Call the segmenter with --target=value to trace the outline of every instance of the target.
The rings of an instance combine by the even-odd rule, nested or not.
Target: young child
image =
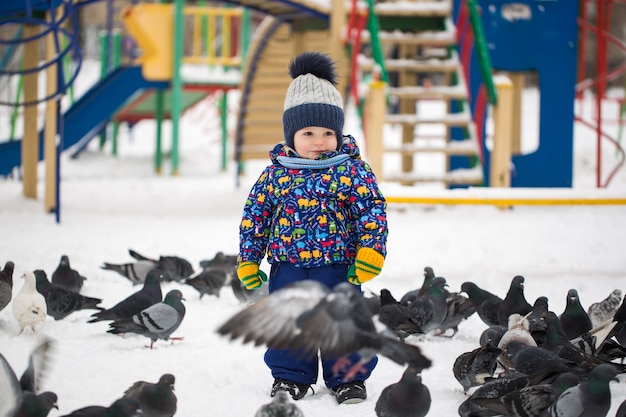
[[[258,288],[267,277],[258,267],[266,253],[270,265],[269,292],[273,292],[293,282],[309,279],[319,281],[330,288],[347,280],[357,286],[373,278],[380,273],[386,254],[387,225],[385,200],[378,187],[376,179],[369,165],[361,159],[359,150],[353,136],[343,136],[344,115],[342,98],[336,87],[335,63],[327,56],[316,52],[307,52],[295,57],[288,70],[293,79],[286,94],[283,117],[284,143],[277,144],[270,153],[271,164],[266,167],[251,190],[245,205],[240,230],[238,276],[248,289]],[[268,349],[264,359],[275,379],[271,392],[272,398],[279,389],[287,390],[294,400],[301,399],[318,377],[318,357],[304,360],[291,350]],[[333,374],[332,367],[337,358],[326,358],[321,351],[324,382],[340,403],[356,403],[366,399],[365,380],[369,377],[377,362],[375,357],[365,365],[366,371],[353,380],[343,381],[343,374]]]

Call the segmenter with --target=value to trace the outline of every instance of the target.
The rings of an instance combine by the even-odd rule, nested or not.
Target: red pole
[[[596,166],[596,187],[601,189],[602,162],[601,161],[602,121],[602,101],[605,95],[606,87],[606,81],[604,77],[607,70],[607,47],[605,34],[606,28],[605,1],[611,0],[597,0],[597,24],[598,30],[597,39],[596,62],[596,76],[599,80],[596,87],[596,141],[597,145]]]

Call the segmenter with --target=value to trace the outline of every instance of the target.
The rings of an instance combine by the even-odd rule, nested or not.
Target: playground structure
[[[172,175],[178,174],[178,121],[182,112],[204,95],[238,88],[241,93],[235,137],[234,159],[241,172],[247,160],[267,157],[267,152],[282,136],[281,115],[284,94],[290,82],[285,73],[289,60],[306,49],[326,52],[337,61],[345,100],[354,100],[363,116],[367,158],[381,180],[406,185],[435,182],[451,187],[482,185],[505,187],[572,187],[574,101],[577,51],[577,12],[571,4],[525,0],[510,5],[484,0],[453,0],[406,2],[356,2],[346,11],[344,1],[329,1],[325,7],[317,2],[240,0],[225,3],[243,7],[218,9],[184,5],[182,0],[166,4],[144,2],[125,9],[120,15],[142,51],[141,66],[113,65],[89,91],[61,115],[59,100],[71,86],[75,73],[66,81],[60,59],[71,51],[80,58],[75,35],[64,29],[58,14],[72,18],[78,9],[95,1],[76,3],[69,0],[18,0],[0,7],[0,24],[22,25],[37,38],[50,37],[48,55],[56,57],[46,67],[38,66],[27,49],[33,36],[23,35],[4,43],[24,45],[24,68],[14,71],[0,68],[0,76],[24,74],[24,100],[16,105],[24,106],[24,139],[0,144],[0,175],[22,166],[25,196],[36,198],[35,166],[44,147],[46,164],[46,211],[58,210],[58,152],[73,146],[80,151],[109,125],[154,118],[158,124],[155,154],[155,170],[161,172],[161,120],[172,119]],[[520,95],[528,72],[538,74],[541,97],[541,119],[538,149],[528,154],[520,154]],[[193,84],[182,79],[179,69],[185,62],[239,69],[241,77],[224,83],[214,80]],[[421,157],[442,154],[446,168],[444,174],[421,173]],[[44,99],[33,96],[32,74],[46,69],[51,89]],[[445,103],[446,112],[437,118],[416,114],[417,104],[434,100]],[[45,130],[38,132],[31,104],[47,101]],[[260,11],[266,16],[252,34],[247,33],[246,10]],[[183,54],[183,27],[191,23],[194,40],[190,57]],[[400,126],[401,142],[389,144],[382,140],[386,126]],[[495,123],[492,148],[487,145],[486,122],[490,105]],[[601,109],[597,117],[598,141],[603,137]],[[227,159],[225,124],[223,120],[223,165]],[[605,19],[596,31],[600,39],[607,31]],[[362,84],[369,84],[367,97],[359,96]],[[65,50],[57,39],[61,33],[67,38]],[[598,0],[598,9],[617,0]],[[598,47],[598,58],[606,63],[606,57]],[[587,81],[579,83],[579,89],[596,83]],[[426,127],[438,126],[434,135]],[[225,93],[221,113],[225,116]],[[605,90],[597,90],[600,101]]]

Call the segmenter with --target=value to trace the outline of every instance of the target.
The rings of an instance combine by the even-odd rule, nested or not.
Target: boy
[[[354,138],[343,135],[344,115],[342,97],[335,87],[336,75],[333,61],[325,55],[308,51],[295,58],[288,71],[293,79],[286,94],[283,117],[284,143],[277,144],[270,153],[271,164],[266,167],[253,187],[246,202],[240,227],[240,242],[238,276],[248,289],[259,288],[266,276],[258,267],[266,253],[270,264],[269,293],[273,292],[293,282],[308,279],[319,281],[330,288],[347,280],[358,286],[379,274],[385,261],[387,233],[386,204],[370,166],[360,159],[360,153]],[[267,349],[265,360],[275,379],[271,392],[272,397],[281,389],[289,392],[294,400],[301,399],[318,377],[318,358],[302,359],[298,354],[287,350]],[[377,362],[375,357],[365,365],[365,371],[354,380],[344,381],[344,374],[333,374],[332,367],[337,358],[328,358],[321,352],[324,382],[340,404],[362,402],[367,396],[364,381],[369,377]]]

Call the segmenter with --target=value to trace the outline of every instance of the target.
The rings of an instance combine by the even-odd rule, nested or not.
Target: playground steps
[[[375,9],[381,23],[381,30],[378,37],[385,54],[384,64],[390,80],[389,97],[391,105],[385,120],[387,126],[401,129],[401,140],[397,143],[383,143],[381,180],[408,185],[423,183],[438,183],[447,187],[483,184],[483,176],[481,167],[453,169],[453,158],[467,160],[468,167],[479,158],[480,152],[475,133],[475,128],[467,103],[467,92],[461,63],[456,50],[456,29],[451,19],[452,11],[449,1],[404,1],[400,3],[389,1],[376,4]],[[358,62],[359,68],[363,73],[370,73],[374,67],[374,59],[360,55]],[[432,163],[428,163],[428,158],[444,158],[445,169],[438,173],[432,173]],[[446,111],[439,113],[419,114],[419,110],[436,103]],[[400,29],[406,19],[412,19],[416,22],[411,29]],[[365,32],[362,38],[363,43],[370,42],[370,34]]]

